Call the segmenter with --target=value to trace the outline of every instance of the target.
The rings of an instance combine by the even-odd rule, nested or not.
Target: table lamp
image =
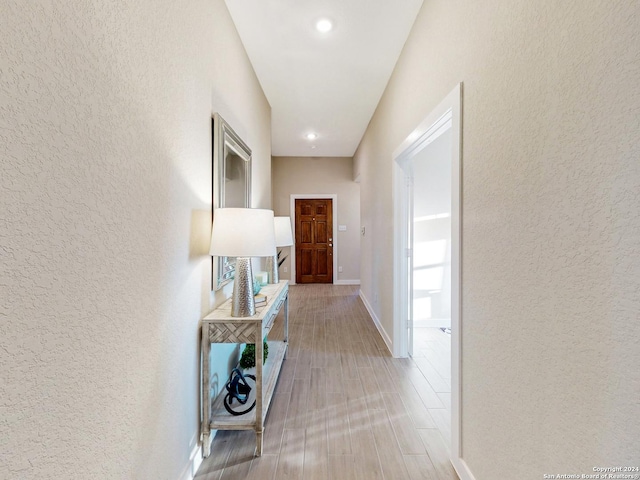
[[[275,242],[276,247],[292,246],[294,243],[292,234],[291,221],[290,217],[282,217],[274,217],[275,238]],[[279,282],[278,261],[278,257],[277,254],[271,257],[267,257],[266,262],[266,267],[269,277],[269,283],[275,284]]]
[[[250,257],[273,257],[276,253],[276,248],[274,222],[274,215],[272,210],[241,208],[222,208],[214,210],[213,224],[210,251],[210,255],[236,257],[235,276],[232,298],[232,305],[231,316],[236,317],[254,316],[255,312],[253,281],[253,275]]]

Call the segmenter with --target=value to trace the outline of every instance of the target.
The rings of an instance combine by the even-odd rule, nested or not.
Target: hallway
[[[251,431],[219,431],[213,442],[211,456],[204,460],[195,478],[199,480],[235,479],[374,480],[394,480],[417,479],[452,480],[458,478],[448,460],[448,446],[450,435],[450,381],[446,372],[451,338],[436,329],[416,329],[415,359],[395,359],[391,357],[358,295],[359,286],[307,285],[292,285],[290,289],[289,350],[266,422],[263,457],[254,458],[255,434]],[[274,339],[282,336],[282,314],[270,334]]]

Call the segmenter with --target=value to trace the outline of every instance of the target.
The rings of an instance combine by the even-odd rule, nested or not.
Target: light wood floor
[[[392,358],[360,299],[357,286],[309,285],[290,286],[289,349],[266,422],[263,457],[254,457],[255,435],[253,431],[219,431],[213,441],[211,456],[204,460],[195,478],[199,480],[238,479],[273,480],[297,479],[312,480],[410,480],[425,479],[442,480],[459,479],[448,461],[450,437],[450,337],[437,329],[415,329],[414,359],[396,359]],[[282,337],[282,314],[269,336],[277,339]]]

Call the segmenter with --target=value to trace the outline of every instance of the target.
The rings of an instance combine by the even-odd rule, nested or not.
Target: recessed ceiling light
[[[320,32],[325,33],[330,31],[333,27],[333,25],[331,21],[325,18],[321,19],[316,22],[316,29]]]
[[[317,138],[317,134],[313,133],[310,133],[306,135],[306,138],[309,140],[313,140]]]

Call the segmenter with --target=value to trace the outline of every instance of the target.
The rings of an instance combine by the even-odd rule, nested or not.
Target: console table
[[[211,430],[256,430],[256,456],[262,455],[264,420],[268,411],[283,361],[286,357],[288,333],[288,280],[283,280],[278,283],[265,286],[259,292],[267,296],[267,304],[261,307],[256,307],[256,315],[249,317],[231,317],[231,298],[202,319],[202,401],[203,409],[201,430],[204,456],[210,456]],[[223,401],[226,391],[224,384],[216,398],[212,398],[211,391],[210,349],[212,343],[254,343],[256,360],[256,407],[242,416],[234,416],[228,413],[224,407]],[[284,341],[268,341],[269,353],[266,363],[263,367],[263,339],[269,332],[283,305],[284,305]]]

